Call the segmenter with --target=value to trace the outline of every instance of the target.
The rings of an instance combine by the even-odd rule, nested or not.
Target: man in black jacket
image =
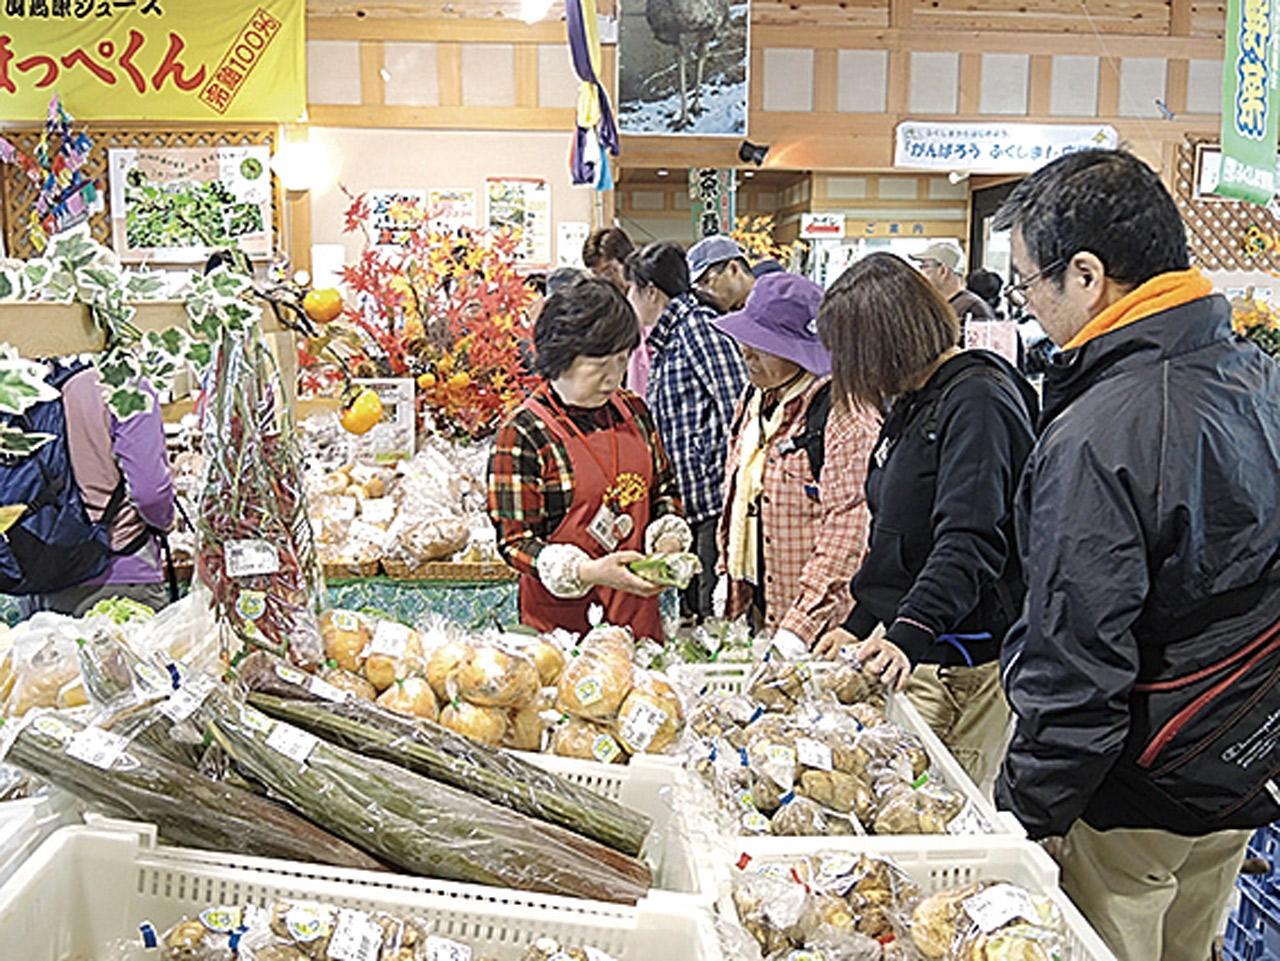
[[[1280,652],[1280,368],[1256,347],[1232,336],[1230,306],[1189,263],[1183,226],[1172,198],[1150,168],[1124,152],[1087,151],[1058,160],[1023,180],[997,216],[998,227],[1013,227],[1011,260],[1023,279],[1011,289],[1015,306],[1025,305],[1063,351],[1045,376],[1043,430],[1023,475],[1015,517],[1027,584],[1025,611],[1002,651],[1003,679],[1018,725],[995,790],[998,804],[1013,811],[1034,839],[1062,836],[1063,885],[1120,958],[1205,961],[1251,829],[1280,817]]]

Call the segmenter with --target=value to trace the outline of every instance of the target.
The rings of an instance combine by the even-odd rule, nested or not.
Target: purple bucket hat
[[[742,344],[793,362],[815,375],[824,376],[831,372],[831,357],[821,343],[817,332],[816,315],[824,294],[823,288],[806,278],[788,272],[773,272],[757,279],[742,309],[726,314],[713,322],[715,326]]]

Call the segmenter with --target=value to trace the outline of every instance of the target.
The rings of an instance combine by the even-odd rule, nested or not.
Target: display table
[[[513,580],[457,581],[432,580],[398,581],[383,577],[327,580],[326,606],[358,610],[369,608],[402,623],[414,624],[425,614],[436,612],[465,627],[492,622],[492,615],[504,624],[514,624],[518,621],[517,582]],[[17,596],[0,595],[0,620],[12,627],[21,620]],[[184,594],[189,585],[184,582],[180,586]]]

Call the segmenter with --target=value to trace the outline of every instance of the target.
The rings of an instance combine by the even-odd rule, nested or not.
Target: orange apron
[[[567,514],[547,539],[549,543],[578,545],[593,559],[609,553],[587,530],[604,503],[606,493],[623,474],[636,474],[643,483],[644,496],[621,508],[632,520],[631,529],[618,540],[616,550],[643,551],[643,534],[649,522],[650,496],[654,479],[653,455],[646,438],[628,409],[613,396],[608,402],[621,419],[609,429],[599,429],[584,435],[550,404],[543,402],[545,395],[541,393],[527,399],[524,405],[538,416],[567,450],[574,477],[573,498]],[[589,630],[588,609],[593,603],[602,606],[606,623],[630,627],[636,637],[650,637],[661,643],[663,638],[658,599],[642,597],[608,588],[593,587],[585,597],[574,599],[557,598],[534,576],[522,575],[519,582],[519,603],[522,622],[540,631],[562,628],[582,634]],[[616,464],[616,477],[605,476],[612,465]]]

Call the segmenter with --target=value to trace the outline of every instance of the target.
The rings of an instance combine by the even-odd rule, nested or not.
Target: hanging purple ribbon
[[[621,149],[616,125],[607,93],[598,79],[592,64],[582,6],[579,0],[566,0],[566,19],[568,39],[575,71],[581,80],[593,84],[597,93],[600,115],[596,135],[602,148],[616,156]],[[587,129],[575,125],[575,136],[571,164],[572,179],[575,184],[595,184],[598,178],[595,164],[586,160]]]

